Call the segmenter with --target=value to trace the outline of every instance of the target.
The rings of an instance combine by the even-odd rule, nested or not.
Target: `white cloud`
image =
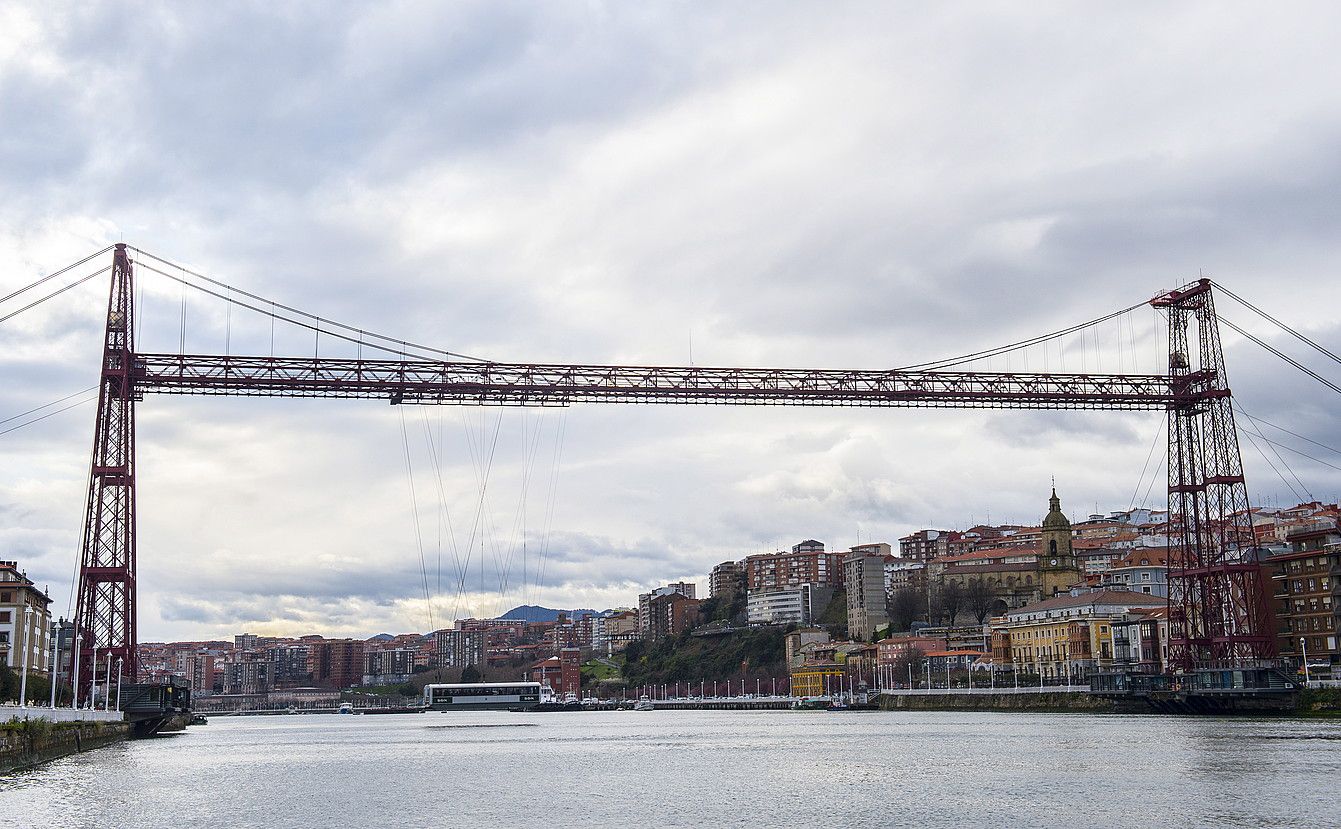
[[[510,6],[505,4],[345,6],[255,7],[6,6],[0,60],[0,284],[13,287],[119,239],[325,316],[460,351],[514,360],[677,363],[701,364],[891,367],[1015,340],[1130,305],[1203,269],[1334,345],[1336,323],[1309,310],[1336,305],[1335,251],[1341,98],[1334,45],[1341,16],[1328,4],[1267,11],[1219,4],[1022,12],[1018,6],[689,9],[678,5]],[[473,571],[458,599],[446,526],[441,551],[448,589],[438,592],[438,487],[419,409],[406,410],[422,532],[415,536],[398,410],[375,403],[152,398],[140,407],[142,631],[146,638],[270,631],[374,632],[426,626],[420,538],[436,615],[516,601],[603,607],[627,602],[656,581],[703,575],[714,562],[816,536],[837,547],[926,527],[1038,518],[1053,474],[1070,511],[1126,506],[1154,436],[1151,415],[577,407],[565,414],[505,412],[478,526],[479,483],[497,412],[429,410],[459,555],[475,528]],[[0,438],[0,540],[62,598],[68,590],[92,413],[86,406]],[[94,383],[102,299],[92,286],[0,326],[0,418]],[[142,271],[144,348],[270,353],[269,324],[194,298],[187,302],[188,337],[180,342],[181,289]],[[1228,337],[1235,391],[1248,410],[1332,445],[1341,445],[1335,408]],[[1151,369],[1162,349],[1147,313],[1130,326],[991,368],[1094,368]],[[1245,446],[1253,492],[1285,501],[1291,494]],[[277,353],[312,353],[311,334],[278,330]],[[1335,471],[1299,460],[1320,496],[1338,488]],[[552,524],[546,518],[558,423],[565,429]],[[353,347],[322,340],[321,353],[353,353]]]

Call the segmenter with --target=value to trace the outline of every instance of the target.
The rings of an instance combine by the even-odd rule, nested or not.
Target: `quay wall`
[[[1115,713],[1127,710],[1138,710],[1126,705],[1086,693],[1041,691],[1033,693],[993,693],[923,694],[881,694],[878,704],[881,710],[969,711],[1075,712],[1086,713]]]
[[[28,719],[0,723],[0,773],[9,772],[128,739],[131,731],[130,726],[122,722],[53,722],[43,719]]]

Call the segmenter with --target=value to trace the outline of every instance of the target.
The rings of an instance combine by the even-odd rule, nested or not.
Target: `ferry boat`
[[[541,687],[539,682],[506,682],[502,683],[482,683],[430,684],[425,686],[423,702],[425,708],[433,710],[510,710],[534,707],[541,702]]]

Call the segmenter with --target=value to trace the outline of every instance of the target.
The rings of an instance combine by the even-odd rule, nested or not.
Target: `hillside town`
[[[386,699],[413,697],[426,681],[532,680],[549,686],[555,693],[588,696],[627,695],[636,677],[687,689],[710,681],[745,692],[762,682],[795,696],[825,695],[833,688],[943,687],[968,683],[1082,684],[1101,671],[1159,673],[1168,660],[1168,512],[1142,508],[1069,520],[1054,489],[1039,525],[977,525],[964,530],[922,529],[890,543],[863,543],[840,552],[810,538],[778,552],[725,561],[711,569],[703,596],[698,583],[682,581],[654,587],[625,606],[602,611],[557,611],[522,606],[496,619],[457,618],[451,628],[352,639],[307,635],[289,639],[240,633],[231,640],[140,644],[140,681],[174,680],[189,685],[201,710],[329,707],[352,691]],[[1313,679],[1341,677],[1337,627],[1341,606],[1341,511],[1336,504],[1310,502],[1283,509],[1254,508],[1251,515],[1260,566],[1271,589],[1281,655],[1303,665],[1305,648]],[[63,674],[69,671],[71,622],[51,619],[50,598],[11,560],[0,562],[0,656],[17,671],[28,647],[27,671],[44,675],[55,657]],[[709,646],[763,631],[781,641],[781,658],[762,657],[715,669],[679,660],[674,668],[647,666],[649,657],[692,639]]]

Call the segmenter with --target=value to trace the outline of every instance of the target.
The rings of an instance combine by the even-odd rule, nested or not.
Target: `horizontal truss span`
[[[559,406],[582,402],[627,403],[765,405],[851,407],[921,407],[1059,409],[1161,410],[1191,403],[1190,388],[1176,394],[1166,375],[1028,373],[621,366],[336,359],[154,354],[136,354],[133,373],[135,392],[165,394],[384,399],[394,403]]]

